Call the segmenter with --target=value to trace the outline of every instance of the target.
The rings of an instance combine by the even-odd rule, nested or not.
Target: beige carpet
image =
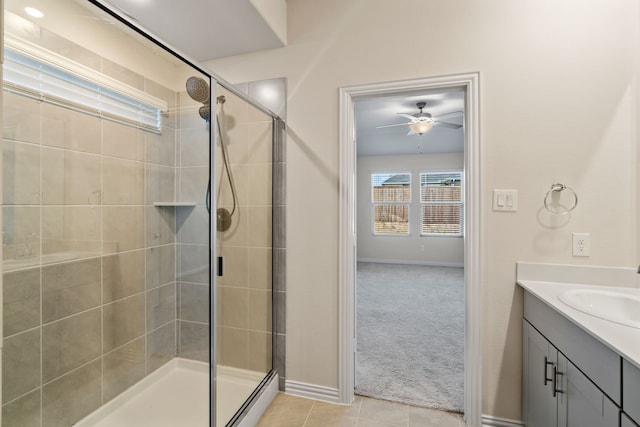
[[[369,263],[358,263],[357,284],[357,334],[356,393],[365,396],[400,402],[431,408],[462,412],[464,392],[464,273],[462,268]]]

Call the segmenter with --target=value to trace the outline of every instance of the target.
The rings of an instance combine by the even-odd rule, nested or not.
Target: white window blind
[[[463,183],[462,172],[431,172],[420,174],[420,192],[422,216],[421,235],[439,235],[462,236],[464,232]]]
[[[9,47],[5,48],[3,71],[3,86],[5,90],[50,103],[81,111],[122,123],[158,133],[162,130],[161,116],[168,108],[166,102],[87,68],[68,59],[26,42],[18,42],[14,39],[7,39]],[[11,48],[11,40],[20,48],[18,49]]]
[[[411,200],[411,173],[375,173],[371,175],[372,197],[372,226],[374,234],[409,235],[409,208]]]

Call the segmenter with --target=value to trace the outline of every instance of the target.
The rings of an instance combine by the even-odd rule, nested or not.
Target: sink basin
[[[559,297],[560,301],[569,306],[585,313],[605,320],[640,329],[640,297],[626,293],[599,289],[574,289],[563,292]]]

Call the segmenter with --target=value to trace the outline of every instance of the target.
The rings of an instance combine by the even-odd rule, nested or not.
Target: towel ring
[[[559,183],[554,183],[546,194],[544,200],[544,206],[546,210],[552,213],[561,215],[566,214],[570,212],[575,209],[578,203],[578,197],[576,192],[571,188],[563,184]],[[574,199],[573,205],[569,208],[557,210],[552,209],[547,202],[549,198],[553,193],[565,191],[563,190],[567,190],[570,192]]]

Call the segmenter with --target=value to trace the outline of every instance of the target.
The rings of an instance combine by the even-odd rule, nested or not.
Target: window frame
[[[411,232],[412,226],[411,209],[413,202],[413,193],[412,189],[413,185],[413,172],[404,170],[405,171],[380,171],[370,172],[369,189],[370,187],[370,200],[371,206],[370,210],[371,216],[371,232],[373,236],[409,237],[413,234]],[[386,202],[375,201],[374,192],[374,176],[378,175],[388,175],[388,179],[396,175],[407,175],[409,179],[408,185],[409,189],[409,197],[407,201],[384,201]],[[397,233],[376,231],[376,206],[405,206],[407,211],[407,229],[406,233]]]
[[[459,169],[444,170],[438,169],[440,170],[423,170],[418,173],[420,214],[419,232],[421,237],[440,237],[463,238],[465,234],[465,180],[464,171]],[[459,175],[460,181],[460,201],[458,202],[451,201],[441,202],[435,202],[423,201],[422,197],[423,175],[439,175],[437,174],[450,175],[455,174]],[[423,232],[425,207],[430,206],[448,206],[451,205],[460,205],[460,219],[459,223],[460,229],[460,233],[439,233],[435,232],[427,233]]]
[[[12,35],[6,34],[3,70],[3,90],[45,102],[158,134],[162,134],[162,117],[169,109],[167,102],[141,90],[123,83],[116,79],[89,68],[68,58]]]

